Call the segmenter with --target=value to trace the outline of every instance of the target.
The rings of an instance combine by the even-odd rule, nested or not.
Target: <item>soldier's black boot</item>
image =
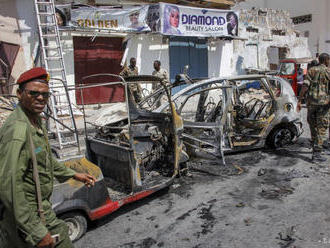
[[[324,153],[324,154],[329,155],[330,155],[330,141],[325,141],[323,145]]]
[[[312,162],[315,163],[321,163],[327,161],[327,158],[326,158],[322,156],[321,157],[321,152],[313,152],[312,158]]]

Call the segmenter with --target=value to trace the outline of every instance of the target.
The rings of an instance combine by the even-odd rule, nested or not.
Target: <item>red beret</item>
[[[31,81],[35,79],[42,79],[46,81],[48,84],[49,79],[49,75],[45,69],[41,67],[35,67],[21,74],[17,81],[17,84],[22,84]]]

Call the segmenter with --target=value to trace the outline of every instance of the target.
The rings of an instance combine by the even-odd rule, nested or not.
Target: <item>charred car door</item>
[[[184,120],[184,130],[182,137],[186,148],[189,155],[194,156],[199,156],[210,155],[222,157],[224,153],[230,146],[230,136],[228,135],[231,127],[230,122],[230,117],[232,109],[233,95],[235,87],[231,86],[225,81],[215,81],[197,88],[193,89],[185,94],[185,96],[181,99],[181,103],[178,112]]]

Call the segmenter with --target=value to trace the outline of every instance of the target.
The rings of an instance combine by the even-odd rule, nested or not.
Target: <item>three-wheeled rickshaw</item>
[[[114,122],[110,116],[110,122],[104,117],[103,121],[94,114],[89,118],[84,114],[86,150],[86,157],[76,160],[67,161],[66,165],[79,172],[86,172],[94,175],[97,179],[95,186],[88,188],[83,184],[72,179],[64,183],[55,185],[52,197],[53,208],[58,216],[67,222],[70,232],[70,238],[74,241],[78,239],[86,232],[88,220],[96,220],[115,211],[124,205],[138,200],[170,185],[179,172],[179,163],[182,145],[177,135],[183,130],[183,123],[172,102],[170,94],[163,81],[153,76],[141,76],[125,78],[110,74],[97,74],[83,78],[85,83],[73,89],[80,95],[82,102],[89,89],[95,87],[107,87],[115,85],[122,85],[125,93],[124,115]],[[166,98],[170,105],[170,111],[166,113],[155,113],[136,104],[130,86],[134,84],[159,84],[155,87],[164,87]],[[96,84],[87,84],[88,80],[96,77],[103,77],[116,78],[117,82],[107,82]],[[83,103],[82,110],[86,114]]]
[[[288,58],[280,61],[279,71],[278,72],[278,76],[279,76],[286,79],[291,85],[295,93],[295,95],[298,95],[299,90],[299,86],[298,82],[302,82],[303,80],[304,74],[306,76],[308,63],[312,62],[313,58]]]

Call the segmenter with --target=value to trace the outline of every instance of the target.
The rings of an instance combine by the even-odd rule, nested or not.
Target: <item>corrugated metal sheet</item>
[[[74,65],[76,85],[81,83],[85,84],[118,81],[118,78],[108,77],[103,76],[89,79],[82,82],[83,77],[93,74],[104,73],[119,74],[121,70],[120,62],[121,62],[123,54],[122,42],[122,38],[116,37],[96,37],[95,39],[91,39],[91,37],[83,37],[73,36],[74,48]],[[124,91],[121,85],[116,86],[115,85],[101,87],[89,88],[83,90],[83,100],[79,91],[76,92],[76,99],[78,104],[82,104],[82,99],[85,105],[86,104],[121,102],[124,101]]]

